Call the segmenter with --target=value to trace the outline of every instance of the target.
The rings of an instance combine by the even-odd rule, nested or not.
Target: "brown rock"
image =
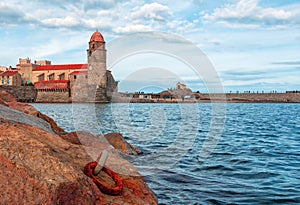
[[[130,155],[136,155],[141,154],[141,151],[136,148],[136,147],[125,141],[125,140],[121,134],[119,133],[107,133],[109,134],[105,134],[104,137],[113,147],[122,153]]]
[[[10,103],[12,102],[16,102],[16,100],[12,95],[5,91],[1,90],[0,91],[0,99],[5,102]]]
[[[33,107],[30,105],[24,103],[20,103],[16,101],[16,100],[12,95],[5,91],[1,90],[0,91],[0,104],[4,105],[11,108],[33,116],[37,116],[38,115],[38,111]]]
[[[66,133],[62,128],[60,128],[54,120],[48,116],[40,112],[38,112],[37,114],[37,118],[38,117],[49,123],[52,129],[55,133],[59,135],[63,134],[67,134]]]
[[[49,123],[53,131],[57,134],[65,134],[66,132],[61,128],[60,128],[54,120],[48,116],[41,113],[32,106],[25,103],[21,103],[17,102],[15,98],[10,94],[5,91],[0,90],[0,104],[1,104],[15,110],[17,110],[26,114],[38,117]]]
[[[82,145],[73,144],[55,135],[35,127],[2,118],[0,118],[0,195],[2,204],[157,204],[157,200],[154,194],[150,191],[142,178],[131,164],[125,160],[119,157],[112,147],[101,142],[101,139],[89,136],[85,140],[85,133],[81,132],[78,136]],[[106,165],[110,169],[118,173],[122,180],[124,187],[121,196],[112,196],[103,194],[89,178],[83,174],[83,167],[88,163],[96,159],[100,151],[105,149],[109,152],[109,156]],[[102,173],[98,179],[113,186],[110,178],[106,175]]]
[[[98,141],[99,143],[99,139],[90,133],[85,131],[78,131],[74,132],[66,133],[62,135],[59,136],[63,139],[73,144],[82,145],[82,144],[86,146],[91,146]]]

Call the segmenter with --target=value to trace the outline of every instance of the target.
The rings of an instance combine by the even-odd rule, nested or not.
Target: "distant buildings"
[[[186,84],[185,84],[178,82],[176,85],[176,89],[181,90],[179,89],[183,90],[181,89],[186,89]]]
[[[0,73],[0,85],[4,85],[19,86],[21,85],[21,75],[17,72],[19,71],[7,70]]]
[[[120,93],[120,97],[126,99],[126,98],[132,100],[130,101],[143,102],[168,102],[189,101],[193,101],[200,98],[199,96],[200,94],[192,92],[192,90],[188,88],[185,84],[178,82],[176,85],[175,89],[170,89],[163,91],[159,93],[146,93],[142,92],[130,93]]]

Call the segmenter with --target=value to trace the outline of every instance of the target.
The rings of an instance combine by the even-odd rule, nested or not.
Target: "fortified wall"
[[[15,97],[18,102],[34,102],[36,101],[37,93],[36,89],[32,86],[0,86],[0,90],[2,90],[6,91]]]
[[[37,93],[37,95],[36,102],[41,103],[70,103],[71,101],[70,94],[69,90],[39,90]]]

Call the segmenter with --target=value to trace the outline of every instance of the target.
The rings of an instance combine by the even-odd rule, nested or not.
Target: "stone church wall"
[[[86,83],[80,83],[82,84],[77,84],[73,86],[71,90],[71,94],[72,98],[71,97],[72,102],[83,102],[92,103],[90,102],[97,103],[103,103],[108,102],[106,91],[106,89],[95,85],[89,85]]]
[[[64,89],[66,90],[38,90],[37,95],[36,102],[41,103],[70,103],[71,101],[71,99],[69,89]]]

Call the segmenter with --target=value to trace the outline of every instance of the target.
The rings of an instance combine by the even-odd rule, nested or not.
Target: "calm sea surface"
[[[205,103],[203,104],[63,104],[32,104],[39,110],[55,119],[57,123],[67,131],[88,130],[97,135],[109,132],[121,132],[127,141],[139,147],[143,152],[142,156],[128,158],[139,170],[157,196],[160,204],[300,204],[300,104],[243,104],[243,103],[220,105],[222,111],[226,111],[226,115],[212,112],[214,104]]]

